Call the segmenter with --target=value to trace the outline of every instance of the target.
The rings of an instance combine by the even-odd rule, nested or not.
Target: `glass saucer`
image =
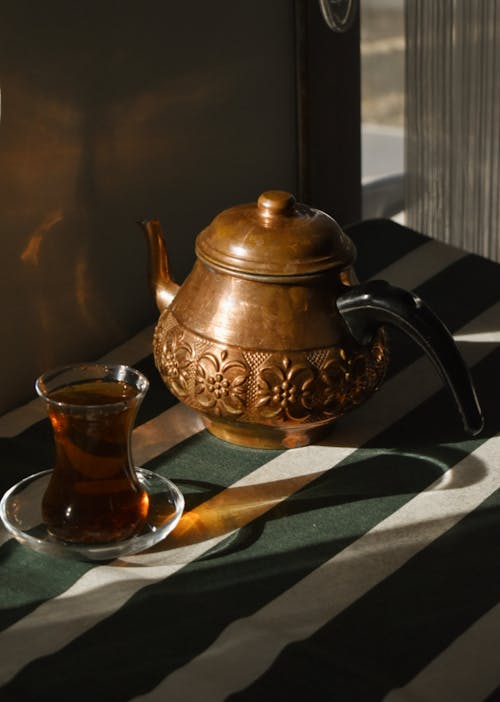
[[[184,508],[184,497],[175,484],[158,474],[141,468],[136,468],[136,473],[141,483],[147,491],[150,499],[148,516],[142,530],[131,538],[112,543],[100,544],[77,544],[61,541],[50,534],[42,520],[41,509],[41,502],[52,471],[48,470],[29,476],[12,487],[4,495],[0,503],[0,517],[5,527],[19,542],[35,551],[55,556],[91,561],[105,561],[140,552],[149,548],[167,536],[178,524]]]

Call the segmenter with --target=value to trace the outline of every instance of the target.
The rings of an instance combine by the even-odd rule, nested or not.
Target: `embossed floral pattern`
[[[167,336],[160,355],[160,371],[167,381],[173,393],[179,397],[183,397],[187,395],[188,389],[189,367],[193,361],[194,353],[193,349],[189,343],[185,340],[183,334],[177,330]]]
[[[246,383],[248,376],[248,370],[243,362],[229,358],[227,350],[223,350],[218,354],[209,351],[200,357],[196,368],[195,381],[195,391],[198,401],[203,408],[212,410],[217,415],[227,414],[233,416],[242,414],[245,408]]]
[[[323,386],[322,404],[325,406],[324,413],[329,416],[337,416],[365,401],[379,385],[385,375],[388,359],[385,343],[385,337],[381,331],[371,346],[348,354],[343,348],[332,349],[327,360],[322,366],[320,376]]]
[[[371,377],[369,377],[370,365],[365,354],[359,353],[350,360],[347,378],[349,386],[348,398],[346,402],[347,406],[356,405],[363,401],[369,390]]]
[[[349,361],[343,348],[332,348],[326,361],[322,366],[320,372],[320,378],[322,385],[321,405],[324,407],[325,414],[329,416],[336,416],[342,413],[349,390],[348,380],[349,376]]]
[[[368,350],[354,355],[349,364],[349,382],[350,388],[348,401],[346,405],[346,409],[359,405],[366,400],[368,396],[372,394],[380,384],[385,374],[388,363],[388,354],[386,350],[385,333],[380,329],[377,337]]]
[[[366,400],[380,384],[385,374],[389,355],[387,349],[385,333],[380,329],[370,346],[360,347],[353,343],[314,350],[282,352],[223,347],[176,324],[174,320],[170,327],[154,334],[154,353],[158,369],[172,393],[188,405],[206,415],[274,426],[298,423],[327,423]]]
[[[259,370],[257,400],[256,406],[262,416],[268,419],[275,418],[286,418],[298,420],[305,419],[310,413],[313,400],[313,388],[315,375],[311,366],[298,362],[293,363],[288,356],[276,359],[276,363],[265,367]]]

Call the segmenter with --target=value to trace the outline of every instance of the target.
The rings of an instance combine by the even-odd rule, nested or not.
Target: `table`
[[[112,353],[108,358],[133,364],[148,375],[152,385],[138,418],[133,445],[136,462],[171,478],[186,494],[186,512],[174,533],[150,551],[99,566],[34,554],[2,533],[0,551],[0,699],[27,702],[34,700],[140,700],[146,702],[309,699],[462,702],[500,698],[500,265],[433,241],[392,222],[373,220],[349,228],[359,250],[358,274],[361,280],[376,276],[417,291],[435,310],[454,334],[471,370],[487,422],[479,437],[464,437],[454,406],[433,367],[414,344],[392,331],[393,350],[387,381],[370,401],[338,422],[330,437],[316,445],[287,451],[252,450],[226,444],[207,433],[194,413],[174,401],[160,381],[150,357],[151,328]],[[32,403],[0,419],[1,492],[21,478],[51,465],[51,431],[38,403]]]

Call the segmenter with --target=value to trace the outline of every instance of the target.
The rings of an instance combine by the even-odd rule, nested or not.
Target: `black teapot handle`
[[[337,299],[337,307],[352,334],[358,342],[364,345],[370,343],[377,328],[383,323],[391,323],[405,332],[422,347],[434,363],[452,394],[461,416],[466,432],[472,435],[478,434],[483,428],[484,421],[469,371],[449,331],[435,314],[417,295],[392,285],[382,280],[374,280],[350,288]]]

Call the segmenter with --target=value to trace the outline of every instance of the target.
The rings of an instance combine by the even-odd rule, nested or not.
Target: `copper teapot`
[[[353,268],[356,252],[354,244],[330,215],[297,202],[291,193],[275,190],[262,193],[256,203],[244,204],[223,211],[196,237],[196,264],[180,288],[170,277],[163,235],[158,219],[141,222],[148,238],[152,287],[161,313],[154,334],[153,349],[156,366],[167,387],[182,402],[199,412],[207,429],[222,440],[251,447],[280,448],[303,446],[320,439],[340,416],[364,402],[380,386],[386,371],[389,355],[385,323],[394,323],[415,339],[432,358],[453,395],[468,433],[476,434],[482,427],[482,417],[469,373],[448,330],[417,296],[380,280],[358,284]]]

